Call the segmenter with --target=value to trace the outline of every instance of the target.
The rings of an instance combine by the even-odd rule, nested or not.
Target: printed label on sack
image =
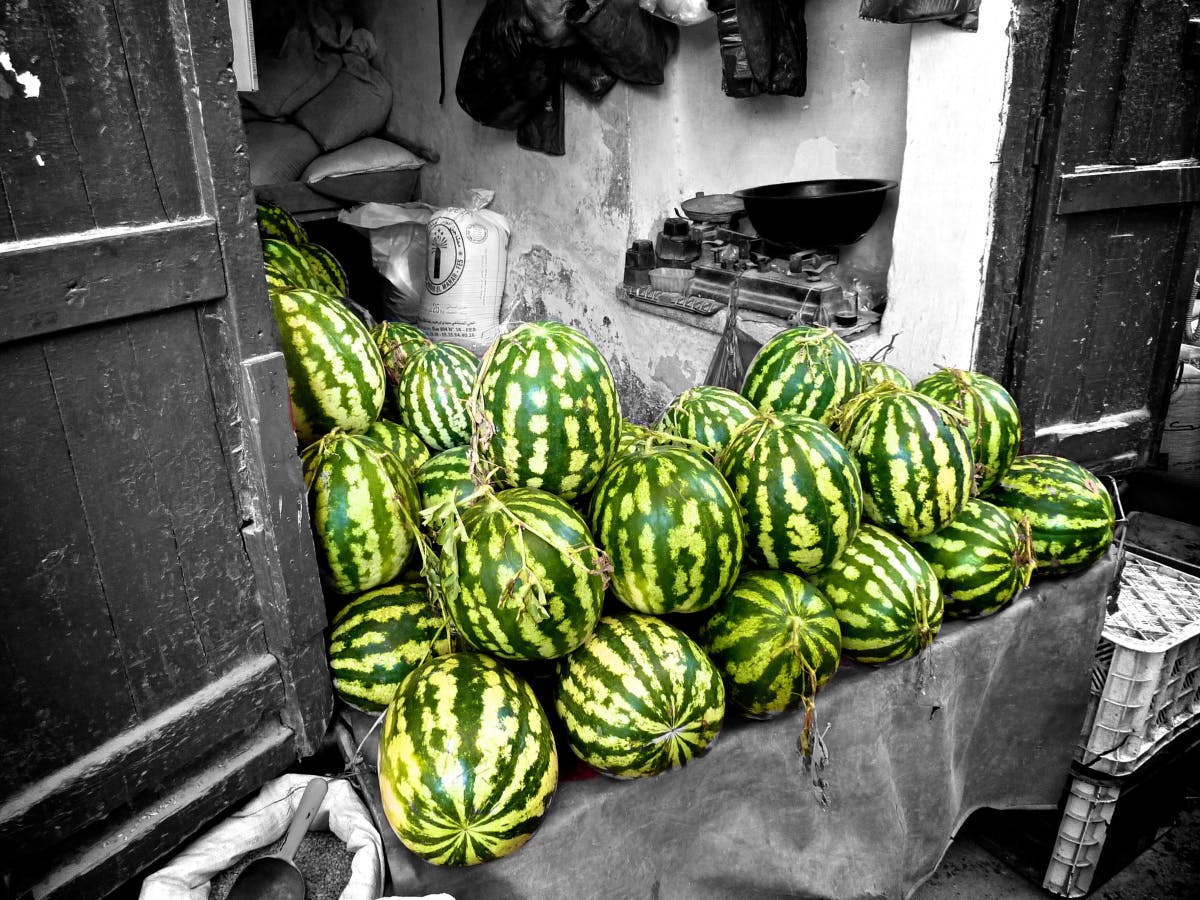
[[[426,287],[430,294],[441,294],[453,288],[461,276],[466,262],[463,237],[458,225],[452,218],[438,217],[431,220],[428,227],[428,237]]]
[[[483,226],[476,224],[469,224],[466,230],[466,239],[472,243],[481,244],[485,243],[488,238],[488,230]]]

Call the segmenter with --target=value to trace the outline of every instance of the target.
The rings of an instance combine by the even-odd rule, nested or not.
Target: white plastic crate
[[[1077,761],[1091,769],[1111,775],[1124,775],[1134,771],[1162,747],[1200,720],[1200,578],[1128,550],[1120,579],[1117,611],[1108,615],[1098,644],[1092,674],[1092,696],[1076,755]]]
[[[1074,777],[1068,791],[1057,840],[1049,861],[1043,883],[1043,889],[1059,896],[1071,898],[1083,897],[1088,893],[1095,874],[1120,793],[1121,786],[1094,782],[1084,777]]]

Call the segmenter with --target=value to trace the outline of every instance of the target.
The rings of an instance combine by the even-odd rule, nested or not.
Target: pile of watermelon
[[[831,330],[798,325],[767,342],[748,368],[742,392],[702,385],[679,394],[652,426],[623,420],[612,372],[596,346],[576,328],[553,322],[525,322],[495,340],[482,358],[392,321],[368,328],[344,304],[345,286],[320,282],[301,229],[270,208],[259,211],[269,249],[267,278],[287,360],[292,406],[323,575],[336,609],[328,648],[335,689],[345,704],[381,715],[380,794],[390,824],[406,847],[434,864],[471,865],[509,854],[529,840],[548,809],[558,781],[560,744],[593,770],[618,779],[646,778],[694,761],[714,745],[728,711],[756,720],[804,708],[802,744],[810,748],[814,699],[843,661],[882,666],[927,653],[945,617],[976,618],[999,612],[1036,576],[1074,572],[1095,562],[1113,541],[1114,505],[1099,479],[1069,459],[1019,454],[1021,427],[1015,401],[998,382],[978,373],[947,368],[914,384],[894,367],[862,363]]]

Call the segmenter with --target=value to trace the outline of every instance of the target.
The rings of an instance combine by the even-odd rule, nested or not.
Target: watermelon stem
[[[1018,591],[1023,590],[1029,586],[1036,563],[1036,555],[1033,545],[1030,518],[1026,515],[1021,517],[1017,522],[1019,533],[1018,545],[1013,557],[1013,564],[1018,573],[1020,579]]]

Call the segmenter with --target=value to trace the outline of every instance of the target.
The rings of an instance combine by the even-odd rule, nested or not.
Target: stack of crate
[[[1200,574],[1185,564],[1172,564],[1129,550],[1121,576],[1117,610],[1108,614],[1097,649],[1092,675],[1092,700],[1081,736],[1056,843],[1042,884],[1046,890],[1063,897],[1083,897],[1089,892],[1114,813],[1122,796],[1128,796],[1162,761],[1200,736]]]

